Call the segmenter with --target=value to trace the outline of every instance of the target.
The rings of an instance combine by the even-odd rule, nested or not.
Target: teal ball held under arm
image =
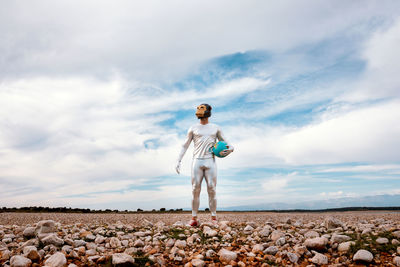
[[[221,141],[217,142],[212,148],[211,146],[211,150],[215,156],[222,158],[226,156],[220,155],[221,151],[228,149],[228,147],[227,143],[223,141]]]

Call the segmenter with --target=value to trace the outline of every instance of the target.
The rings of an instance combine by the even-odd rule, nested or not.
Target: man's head
[[[196,115],[198,119],[205,118],[207,118],[211,116],[211,112],[212,108],[210,105],[206,104],[202,104],[198,106],[196,111]]]

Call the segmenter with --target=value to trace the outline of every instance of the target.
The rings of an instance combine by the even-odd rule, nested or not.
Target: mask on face
[[[212,109],[210,105],[206,104],[202,104],[197,107],[196,114],[197,118],[201,119],[202,118],[206,118],[211,116],[211,109]]]

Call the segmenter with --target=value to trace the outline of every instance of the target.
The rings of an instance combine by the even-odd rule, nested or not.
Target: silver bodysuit
[[[196,216],[199,208],[199,200],[201,189],[201,184],[204,177],[206,181],[209,200],[209,205],[212,216],[216,216],[216,206],[217,202],[216,197],[217,168],[214,156],[210,149],[215,144],[217,139],[220,141],[224,141],[228,143],[230,149],[234,149],[226,140],[220,128],[215,124],[209,123],[204,125],[198,124],[191,127],[188,131],[186,140],[182,147],[181,153],[178,158],[178,162],[181,161],[190,144],[193,139],[194,145],[193,160],[191,172],[192,188],[192,216]]]

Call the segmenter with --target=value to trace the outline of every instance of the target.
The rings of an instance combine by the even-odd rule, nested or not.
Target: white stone
[[[299,258],[299,257],[298,255],[294,253],[288,252],[287,255],[289,259],[292,263],[297,263],[297,262]]]
[[[355,242],[353,241],[346,241],[348,242],[344,242],[339,244],[337,249],[338,249],[339,252],[346,252],[350,249],[351,245],[355,245]]]
[[[265,254],[274,255],[278,252],[279,248],[278,250],[278,247],[274,246],[272,246],[268,247],[267,249],[265,249],[263,253]]]
[[[173,239],[169,239],[166,243],[166,247],[173,247],[175,243],[175,240]]]
[[[216,230],[214,230],[207,226],[204,226],[203,231],[205,235],[209,237],[213,237],[217,235],[218,234]]]
[[[203,260],[199,259],[194,259],[191,261],[192,265],[192,266],[197,267],[203,267],[205,266],[205,262]]]
[[[144,246],[144,242],[141,240],[139,239],[135,241],[133,246],[136,247],[143,247]]]
[[[328,263],[328,257],[320,253],[316,252],[314,252],[315,254],[313,258],[311,260],[314,264],[323,265],[329,264]]]
[[[237,256],[237,253],[235,252],[230,251],[226,249],[223,248],[218,252],[220,261],[224,263],[228,263],[233,260],[236,260]]]
[[[57,252],[54,254],[45,261],[45,265],[52,267],[62,267],[66,265],[67,263],[67,262],[66,258],[64,254],[60,252]]]
[[[73,246],[75,247],[79,247],[87,245],[85,244],[87,243],[83,240],[74,240],[73,242]]]
[[[283,246],[286,242],[286,241],[285,237],[281,237],[277,240],[276,240],[275,244],[278,246]]]
[[[44,220],[39,222],[38,223],[35,229],[36,236],[37,235],[40,239],[51,233],[53,233],[57,231],[55,223],[53,220]]]
[[[393,258],[393,264],[394,264],[399,267],[400,267],[400,257],[398,256],[397,256]]]
[[[64,243],[63,239],[59,238],[56,234],[52,233],[53,234],[49,234],[40,240],[46,245],[51,245],[58,246],[58,247],[63,245]]]
[[[386,238],[380,237],[376,239],[376,242],[379,244],[385,244],[389,243],[389,240]]]
[[[90,249],[86,251],[85,254],[87,256],[93,256],[97,254],[96,250],[94,249]]]
[[[317,238],[313,238],[305,240],[304,244],[307,248],[312,249],[321,250],[325,249],[327,244],[328,244],[328,239],[324,237],[315,237]]]
[[[97,244],[100,244],[104,242],[106,238],[100,235],[98,236],[97,236],[94,242]]]
[[[400,239],[400,230],[396,231],[392,233],[395,237]]]
[[[333,243],[341,243],[347,241],[349,241],[351,238],[349,236],[336,234],[334,233],[331,238],[330,241]]]
[[[260,236],[264,237],[268,237],[270,233],[270,230],[267,228],[263,228],[259,233]]]
[[[186,241],[182,240],[178,240],[175,242],[175,246],[179,248],[184,249],[186,246]]]
[[[366,250],[360,249],[354,254],[353,259],[354,261],[358,261],[371,262],[373,259],[373,254],[370,252]]]
[[[305,239],[306,238],[313,238],[318,237],[321,235],[315,231],[311,230],[307,232],[304,234]]]
[[[134,235],[139,237],[143,237],[146,236],[146,232],[138,231],[139,232],[135,232]]]
[[[206,251],[206,257],[209,258],[213,258],[216,254],[216,252],[214,250],[210,249]]]
[[[35,227],[27,227],[23,232],[23,236],[27,238],[35,237]]]
[[[120,240],[116,237],[112,237],[110,240],[110,246],[113,248],[117,248],[121,246],[121,244]]]
[[[10,264],[11,267],[27,267],[31,265],[32,263],[33,262],[29,259],[25,257],[20,255],[16,255],[16,256],[11,257]]]
[[[257,244],[253,246],[252,252],[255,253],[260,252],[264,250],[264,246],[261,244]]]
[[[123,253],[116,253],[112,255],[112,264],[116,265],[119,264],[134,263],[135,261],[133,257],[127,254]]]
[[[251,225],[247,225],[244,229],[243,231],[244,233],[250,235],[248,234],[253,234],[251,233],[255,230],[254,229]]]
[[[271,234],[271,237],[272,241],[276,241],[277,240],[281,237],[285,235],[282,231],[278,230],[274,230]]]
[[[325,219],[324,224],[327,229],[338,228],[336,227],[341,227],[343,224],[339,219],[331,217],[329,217]]]

